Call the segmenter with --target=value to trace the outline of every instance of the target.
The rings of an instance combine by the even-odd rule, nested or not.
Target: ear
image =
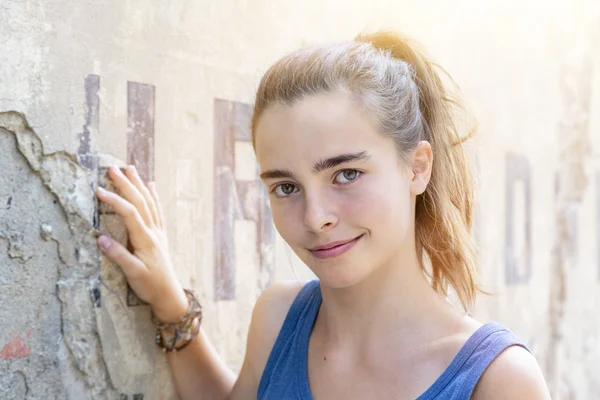
[[[411,153],[411,166],[412,170],[411,181],[411,194],[416,196],[422,194],[426,189],[431,177],[433,158],[432,148],[429,142],[425,141],[421,141]]]

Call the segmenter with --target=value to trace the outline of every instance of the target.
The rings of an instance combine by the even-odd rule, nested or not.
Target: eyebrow
[[[345,163],[358,161],[363,162],[367,161],[372,157],[365,151],[362,152],[341,154],[336,156],[320,160],[313,165],[313,172],[318,173]],[[295,176],[291,171],[283,169],[271,169],[260,174],[260,178],[264,180],[266,179],[287,178],[297,180]]]

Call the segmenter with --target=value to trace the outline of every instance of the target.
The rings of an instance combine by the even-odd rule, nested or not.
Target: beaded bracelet
[[[194,292],[189,289],[184,289],[189,305],[187,313],[174,323],[166,323],[159,321],[152,312],[152,321],[157,328],[155,340],[156,344],[165,352],[174,352],[182,349],[188,345],[195,338],[199,332],[203,314],[201,306]],[[167,329],[173,331],[173,337],[165,341],[162,335],[162,331]],[[179,340],[187,340],[184,344],[178,347],[175,346]],[[193,323],[198,320],[197,324]]]

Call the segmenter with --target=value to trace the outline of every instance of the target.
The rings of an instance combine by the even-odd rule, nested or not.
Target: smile
[[[332,243],[328,245],[314,248],[310,250],[313,256],[323,259],[335,257],[340,255],[351,249],[362,237],[364,234],[351,240],[343,242],[338,242]]]

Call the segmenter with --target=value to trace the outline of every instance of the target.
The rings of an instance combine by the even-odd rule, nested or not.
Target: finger
[[[160,228],[164,228],[164,216],[162,208],[156,188],[155,182],[152,182],[148,184],[149,189],[152,196],[157,209],[157,214]]]
[[[116,213],[122,217],[126,228],[129,234],[130,240],[134,247],[139,248],[143,248],[151,239],[148,233],[146,224],[139,213],[137,208],[117,194],[108,191],[98,186],[97,193],[98,197],[112,208]]]
[[[133,184],[138,190],[142,195],[144,199],[149,210],[150,215],[152,219],[153,225],[158,225],[158,220],[157,211],[156,207],[155,202],[148,189],[145,185],[134,166],[129,166],[126,170],[127,176]]]
[[[111,261],[120,266],[128,281],[130,282],[139,279],[141,275],[147,271],[145,264],[138,258],[132,254],[123,246],[118,242],[110,238],[105,235],[101,235],[98,239],[98,243],[103,252]]]
[[[118,168],[114,167],[109,167],[109,175],[117,187],[124,198],[137,209],[143,220],[147,226],[152,226],[152,218],[144,197],[142,195],[125,174]]]

